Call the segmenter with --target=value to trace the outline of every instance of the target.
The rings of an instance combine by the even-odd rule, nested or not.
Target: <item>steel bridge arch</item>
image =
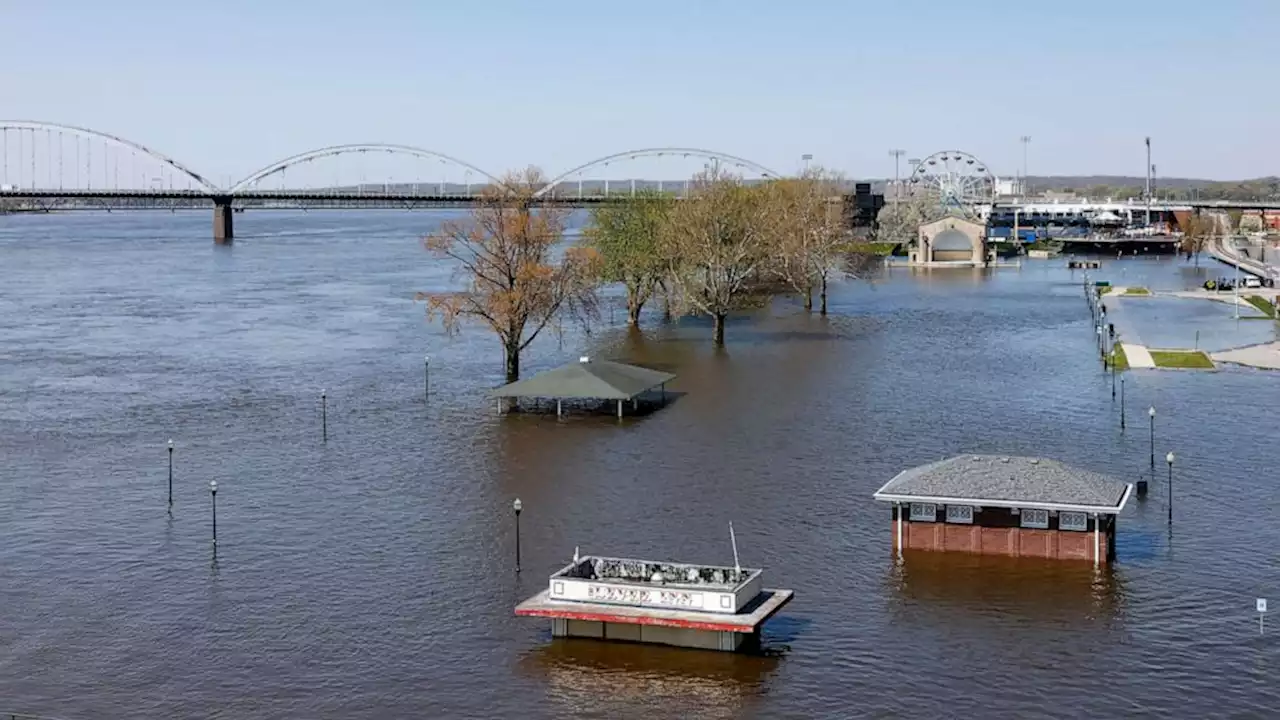
[[[427,149],[408,145],[377,143],[357,143],[331,146],[315,149],[285,158],[262,168],[236,183],[228,189],[228,193],[234,194],[268,177],[291,167],[319,159],[353,153],[384,152],[392,154],[399,154],[446,161],[460,166],[478,174],[495,185],[503,185],[501,180],[473,164],[448,155]]]
[[[68,132],[84,137],[106,141],[141,153],[156,161],[172,168],[193,180],[208,194],[217,194],[220,190],[198,173],[170,157],[153,149],[118,136],[84,127],[44,121],[22,120],[0,121],[0,130],[20,129]]]
[[[753,161],[726,153],[698,148],[665,147],[661,148],[645,148],[616,153],[598,158],[573,168],[549,180],[546,185],[535,193],[533,197],[540,197],[552,191],[556,186],[582,171],[623,159],[634,159],[644,157],[659,157],[668,155],[691,156],[725,162],[752,170],[770,179],[780,179],[781,175],[768,168]]]

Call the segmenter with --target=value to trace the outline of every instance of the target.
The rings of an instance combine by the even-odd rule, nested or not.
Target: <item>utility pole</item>
[[[1027,157],[1028,159],[1028,147],[1032,138],[1028,135],[1024,135],[1019,138],[1023,148],[1023,186],[1022,190],[1024,195],[1029,196],[1030,192]]]
[[[1146,199],[1146,225],[1149,229],[1151,221],[1151,189],[1152,175],[1151,170],[1152,166],[1151,159],[1151,139],[1148,135],[1145,140],[1147,160],[1146,165],[1146,187],[1145,191]]]
[[[899,149],[891,149],[888,154],[893,157],[895,164],[894,187],[894,203],[896,207],[900,200],[900,177],[899,173],[900,163],[900,158],[905,154],[905,150]]]

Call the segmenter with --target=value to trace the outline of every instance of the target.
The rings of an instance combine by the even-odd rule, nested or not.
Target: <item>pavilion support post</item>
[[[632,406],[633,412],[638,411],[638,398],[633,398],[632,401]]]
[[[556,402],[557,418],[562,418],[562,401],[558,398]]]
[[[903,557],[903,508],[901,503],[894,503],[894,509],[896,520],[896,542],[897,556],[900,561]]]
[[[623,401],[618,399],[617,404],[617,416],[620,420],[623,416]]]
[[[1093,514],[1094,523],[1094,542],[1093,563],[1096,568],[1099,565],[1100,551],[1100,528],[1101,516],[1096,513]]]

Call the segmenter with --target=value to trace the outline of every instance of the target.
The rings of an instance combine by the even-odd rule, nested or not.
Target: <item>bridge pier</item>
[[[231,245],[234,238],[233,210],[230,197],[215,197],[214,202],[213,229],[213,237],[215,245]]]

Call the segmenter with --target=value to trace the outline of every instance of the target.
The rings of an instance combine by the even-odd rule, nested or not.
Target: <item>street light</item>
[[[1024,135],[1019,138],[1023,148],[1023,180],[1021,189],[1024,196],[1031,196],[1028,174],[1027,153],[1028,146],[1032,139],[1030,135]]]
[[[168,504],[171,508],[172,504],[173,472],[173,465],[174,441],[170,438],[167,443],[168,457]]]
[[[520,516],[523,506],[520,499],[516,498],[512,504],[515,517],[516,545],[516,572],[519,573],[521,568],[521,552],[520,529]]]
[[[1110,346],[1109,353],[1111,373],[1111,395],[1113,402],[1116,397],[1116,349],[1114,324],[1109,324],[1108,329],[1109,342]]]
[[[893,202],[896,207],[900,201],[900,191],[901,187],[899,170],[901,157],[905,154],[905,150],[901,149],[891,149],[888,154],[894,158],[895,165]]]
[[[1172,508],[1173,504],[1172,491],[1172,470],[1175,458],[1175,454],[1171,451],[1166,454],[1166,461],[1168,465],[1168,523],[1172,524]]]
[[[210,487],[212,507],[212,543],[216,550],[217,540],[216,507],[216,502],[217,484],[216,480],[210,480]]]
[[[1154,422],[1156,414],[1155,408],[1153,407],[1149,407],[1148,414],[1150,421],[1150,445],[1151,449],[1150,458],[1150,467],[1153,474],[1154,472]]]
[[[1120,426],[1122,431],[1126,428],[1125,397],[1125,377],[1120,375],[1120,398],[1121,402],[1120,415]]]

